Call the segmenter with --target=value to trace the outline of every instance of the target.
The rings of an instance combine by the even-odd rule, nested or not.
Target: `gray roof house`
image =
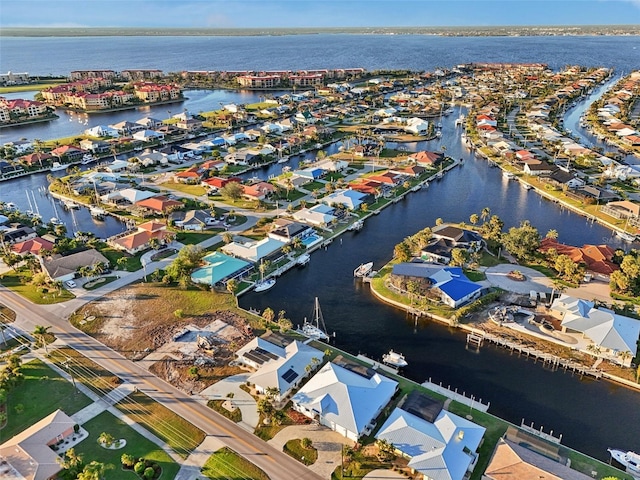
[[[65,281],[75,278],[76,273],[79,268],[85,266],[92,266],[101,263],[108,265],[110,261],[95,249],[91,249],[64,256],[58,255],[41,260],[42,268],[52,280]]]
[[[174,222],[175,226],[185,230],[198,231],[202,231],[216,223],[215,215],[208,211],[202,210],[191,210],[187,211],[180,211],[172,212],[169,217],[169,220]]]

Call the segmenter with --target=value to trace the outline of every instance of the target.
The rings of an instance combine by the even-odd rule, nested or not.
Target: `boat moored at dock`
[[[383,355],[383,363],[390,365],[397,368],[401,368],[409,365],[405,358],[401,353],[394,352],[392,348],[389,352]]]
[[[622,450],[609,448],[607,449],[610,454],[612,459],[625,467],[627,473],[629,473],[636,477],[640,476],[640,454],[630,451],[626,451],[626,452]]]

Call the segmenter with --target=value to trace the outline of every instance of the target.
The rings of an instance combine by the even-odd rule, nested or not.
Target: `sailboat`
[[[261,273],[261,279],[260,281],[255,283],[254,290],[256,292],[262,292],[268,290],[273,287],[276,283],[276,282],[275,278],[268,278],[266,281],[264,278],[263,268],[260,269]]]
[[[53,216],[50,220],[51,224],[56,225],[63,225],[63,223],[59,218],[56,206],[54,201],[52,199],[52,203],[54,211],[54,218]]]
[[[628,221],[628,217],[624,228],[625,229],[621,232],[622,231],[616,231],[617,236],[618,236],[623,240],[628,242],[632,242],[636,240],[636,236],[632,234],[627,232]]]
[[[305,318],[301,331],[301,333],[310,338],[316,340],[326,341],[329,340],[329,336],[326,332],[326,328],[320,307],[318,298],[315,297],[313,316],[313,320],[310,322]]]

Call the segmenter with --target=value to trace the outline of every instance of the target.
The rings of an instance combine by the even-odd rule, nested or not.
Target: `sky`
[[[640,24],[640,0],[276,0],[0,0],[0,27],[164,27],[187,28],[255,28],[330,27],[412,27],[534,25],[595,25]]]

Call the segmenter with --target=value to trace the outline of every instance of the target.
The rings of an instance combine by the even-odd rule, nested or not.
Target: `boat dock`
[[[562,368],[566,371],[580,374],[582,376],[590,376],[599,379],[602,377],[602,371],[592,367],[587,367],[579,363],[559,357],[549,353],[543,352],[531,347],[484,332],[472,332],[467,334],[467,346],[472,346],[478,349],[482,346],[485,341],[501,346],[519,354],[534,358],[536,361],[541,360],[545,365],[554,370]]]
[[[430,379],[421,384],[423,387],[440,394],[446,397],[480,411],[487,412],[490,406],[490,402],[486,403],[483,403],[481,398],[479,399],[472,395],[468,397],[466,396],[466,392],[459,393],[457,389],[452,390],[450,386],[444,387],[442,383],[436,384],[431,381],[431,377]]]

